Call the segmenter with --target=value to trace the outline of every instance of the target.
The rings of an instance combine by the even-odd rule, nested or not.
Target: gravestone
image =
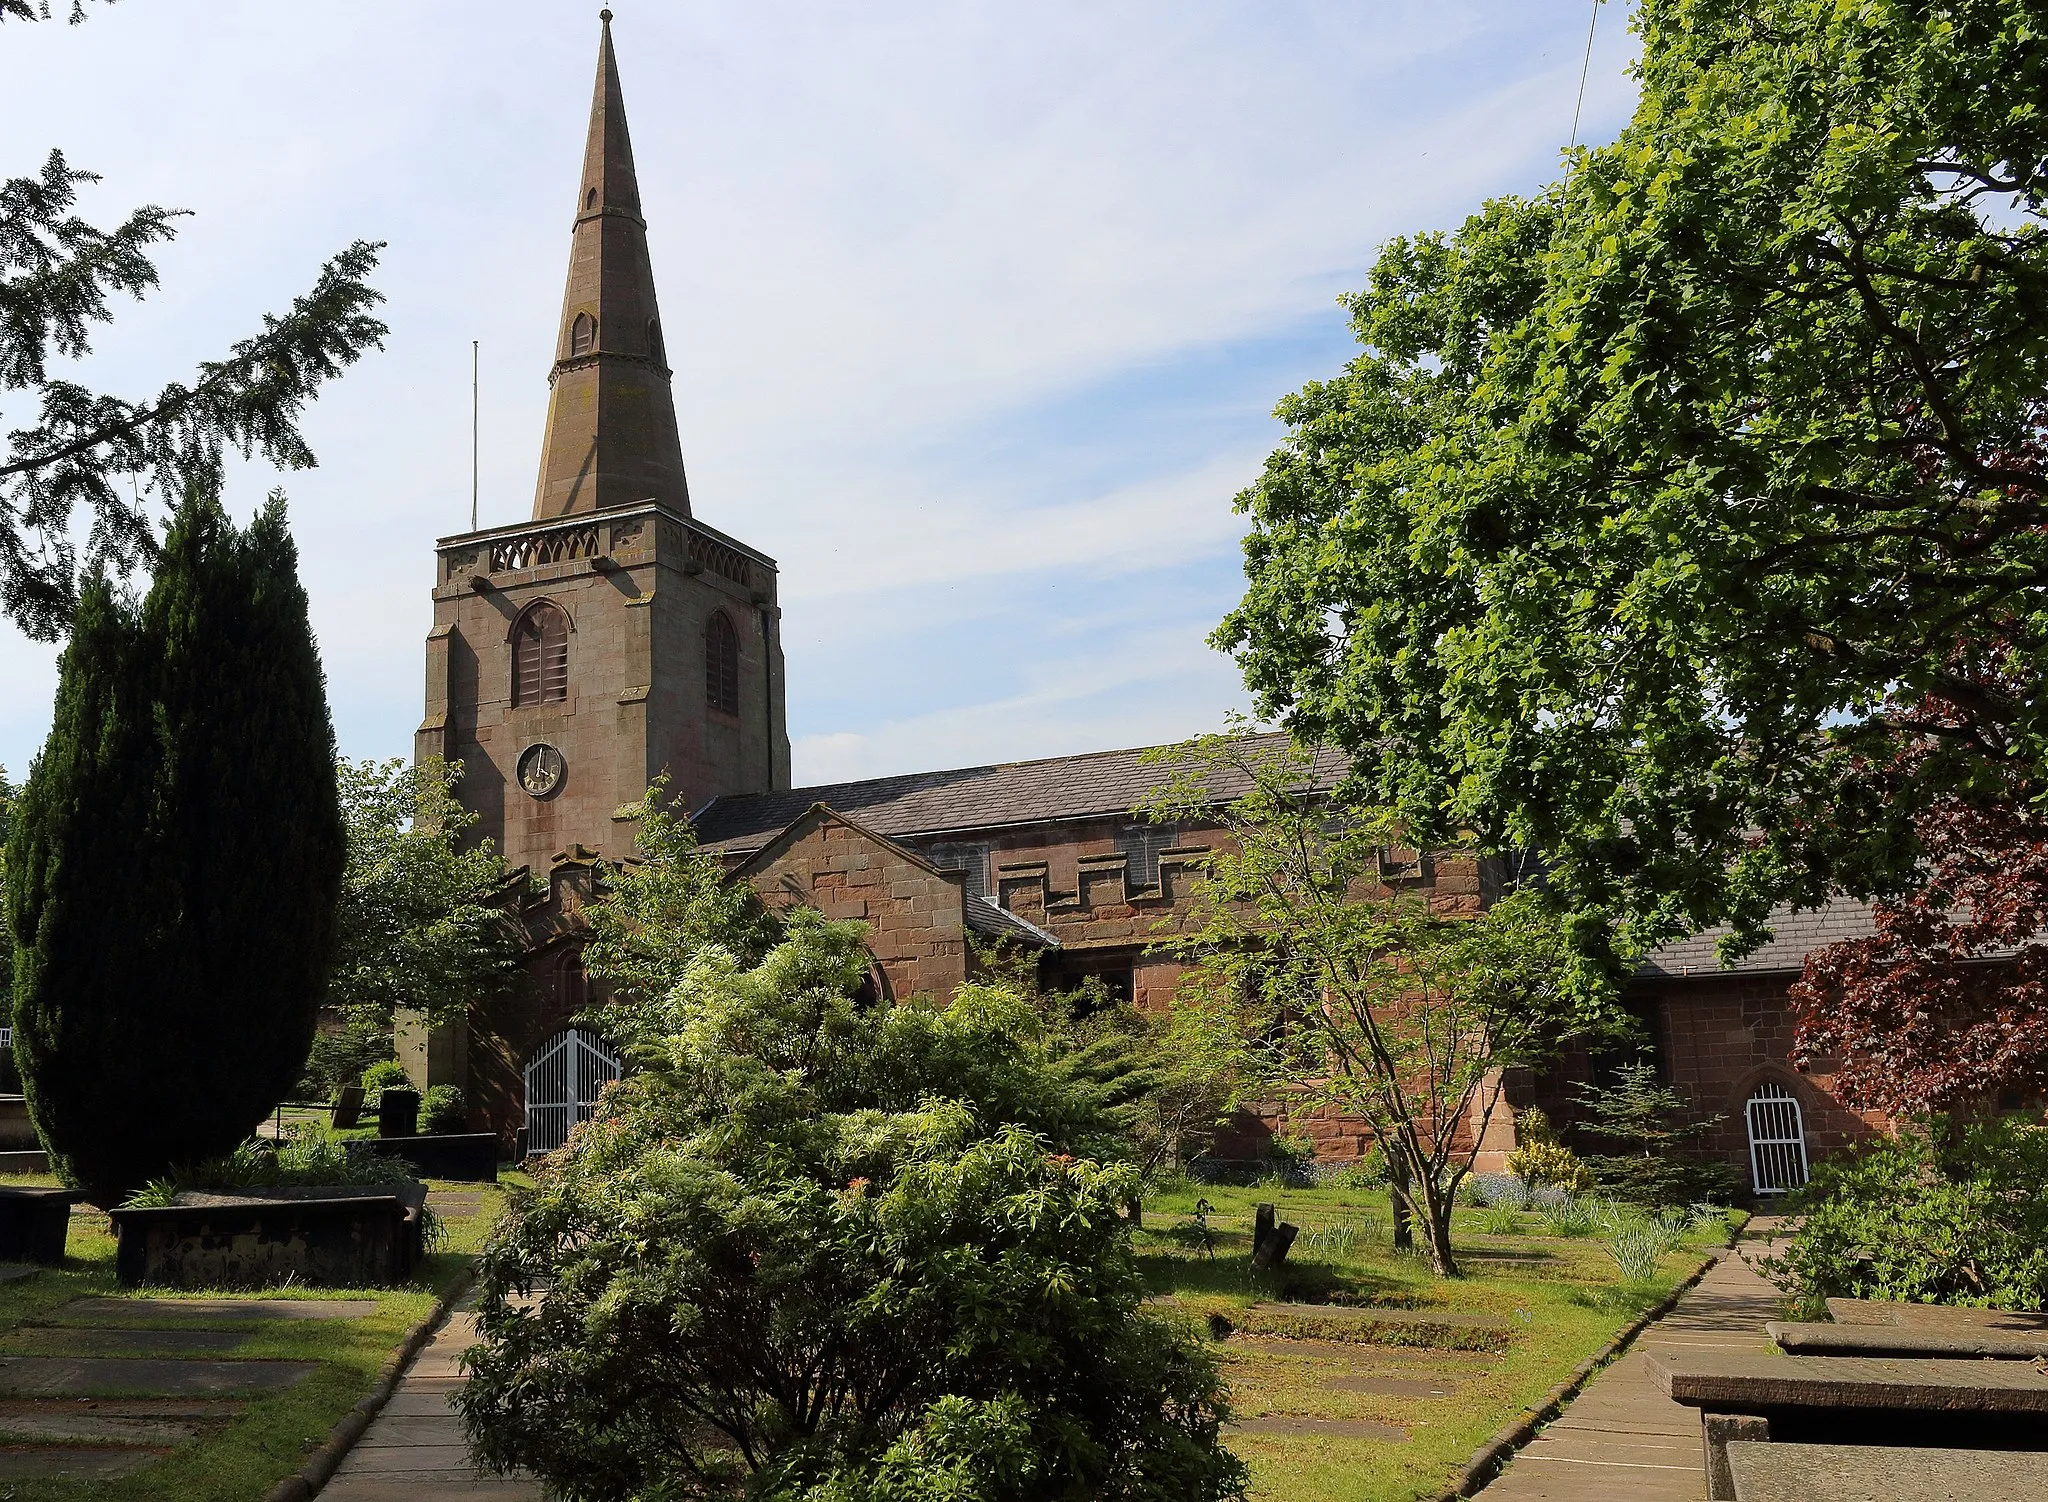
[[[333,1130],[346,1130],[356,1128],[360,1121],[364,1095],[363,1089],[359,1084],[343,1085],[338,1089],[331,1110],[330,1125]]]
[[[418,1132],[418,1116],[421,1098],[417,1092],[408,1088],[391,1087],[381,1091],[378,1115],[378,1135],[385,1138],[417,1136]]]

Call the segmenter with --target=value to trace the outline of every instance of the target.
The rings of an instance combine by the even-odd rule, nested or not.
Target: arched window
[[[728,617],[722,612],[714,612],[706,626],[705,648],[707,703],[712,709],[730,715],[739,714],[739,646],[736,631]]]
[[[655,318],[648,321],[648,351],[651,358],[658,362],[662,361],[664,357],[659,320]]]
[[[520,706],[566,701],[568,658],[568,619],[558,606],[542,600],[523,613],[513,628],[513,704]]]
[[[586,196],[586,210],[591,210],[596,208],[598,204],[598,189],[594,186],[588,189]]]
[[[570,352],[572,356],[588,353],[595,346],[596,326],[594,320],[586,313],[578,313],[572,323],[570,334]]]

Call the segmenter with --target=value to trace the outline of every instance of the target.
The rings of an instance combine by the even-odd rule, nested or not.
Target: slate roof
[[[1142,761],[1149,748],[1135,748],[1032,761],[911,774],[765,793],[717,797],[696,813],[694,821],[701,842],[735,852],[757,849],[813,805],[821,803],[888,837],[926,836],[1064,819],[1126,815],[1151,791],[1171,778],[1171,767]],[[1318,758],[1318,781],[1332,786],[1345,768],[1341,756],[1326,751]],[[1241,795],[1247,787],[1240,779],[1221,779],[1214,785],[1219,802]],[[1281,736],[1258,738],[1277,745]]]
[[[1718,925],[1688,939],[1661,946],[1646,956],[1637,974],[1641,978],[1674,978],[1709,975],[1754,975],[1800,971],[1808,952],[1840,941],[1867,936],[1876,930],[1870,904],[1854,899],[1838,898],[1817,909],[1795,912],[1788,908],[1774,910],[1769,921],[1774,938],[1725,969],[1716,956],[1716,945],[1729,929]]]
[[[970,929],[987,937],[1020,941],[1034,948],[1060,948],[1060,943],[1056,936],[970,891],[965,893],[965,921]]]

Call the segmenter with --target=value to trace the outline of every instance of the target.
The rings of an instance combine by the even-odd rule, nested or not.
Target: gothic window
[[[572,323],[570,334],[570,351],[572,356],[588,353],[595,346],[596,326],[594,320],[586,313],[578,313]]]
[[[586,210],[596,209],[598,202],[598,189],[593,186],[586,193]]]
[[[658,319],[650,319],[648,323],[648,351],[651,358],[658,362],[662,361],[664,357],[660,328]]]
[[[706,687],[708,707],[725,714],[739,714],[739,645],[736,631],[728,617],[721,611],[714,612],[706,626],[705,637]]]
[[[568,642],[568,619],[559,607],[544,600],[531,607],[521,615],[513,629],[513,704],[521,706],[565,701],[567,696]]]
[[[1149,889],[1159,885],[1159,861],[1161,853],[1174,845],[1179,831],[1176,825],[1143,824],[1122,827],[1114,836],[1113,849],[1127,857],[1127,885],[1133,891]]]
[[[965,890],[974,896],[987,899],[987,880],[990,846],[985,843],[939,842],[930,846],[930,858],[934,866],[941,870],[962,870],[966,873]]]

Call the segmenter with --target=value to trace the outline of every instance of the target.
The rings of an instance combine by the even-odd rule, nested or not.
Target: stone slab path
[[[319,1495],[323,1502],[531,1502],[546,1495],[537,1479],[480,1477],[473,1467],[466,1438],[452,1400],[463,1384],[460,1355],[477,1340],[474,1316],[460,1305],[418,1355],[384,1408]]]
[[[1763,1325],[1784,1315],[1782,1296],[1752,1264],[1769,1250],[1759,1239],[1773,1224],[1759,1217],[1744,1240],[1722,1258],[1670,1313],[1647,1328],[1624,1354],[1602,1371],[1480,1494],[1488,1502],[1702,1502],[1706,1494],[1699,1414],[1666,1398],[1643,1367],[1646,1353],[1717,1351],[1765,1353],[1773,1349]]]

